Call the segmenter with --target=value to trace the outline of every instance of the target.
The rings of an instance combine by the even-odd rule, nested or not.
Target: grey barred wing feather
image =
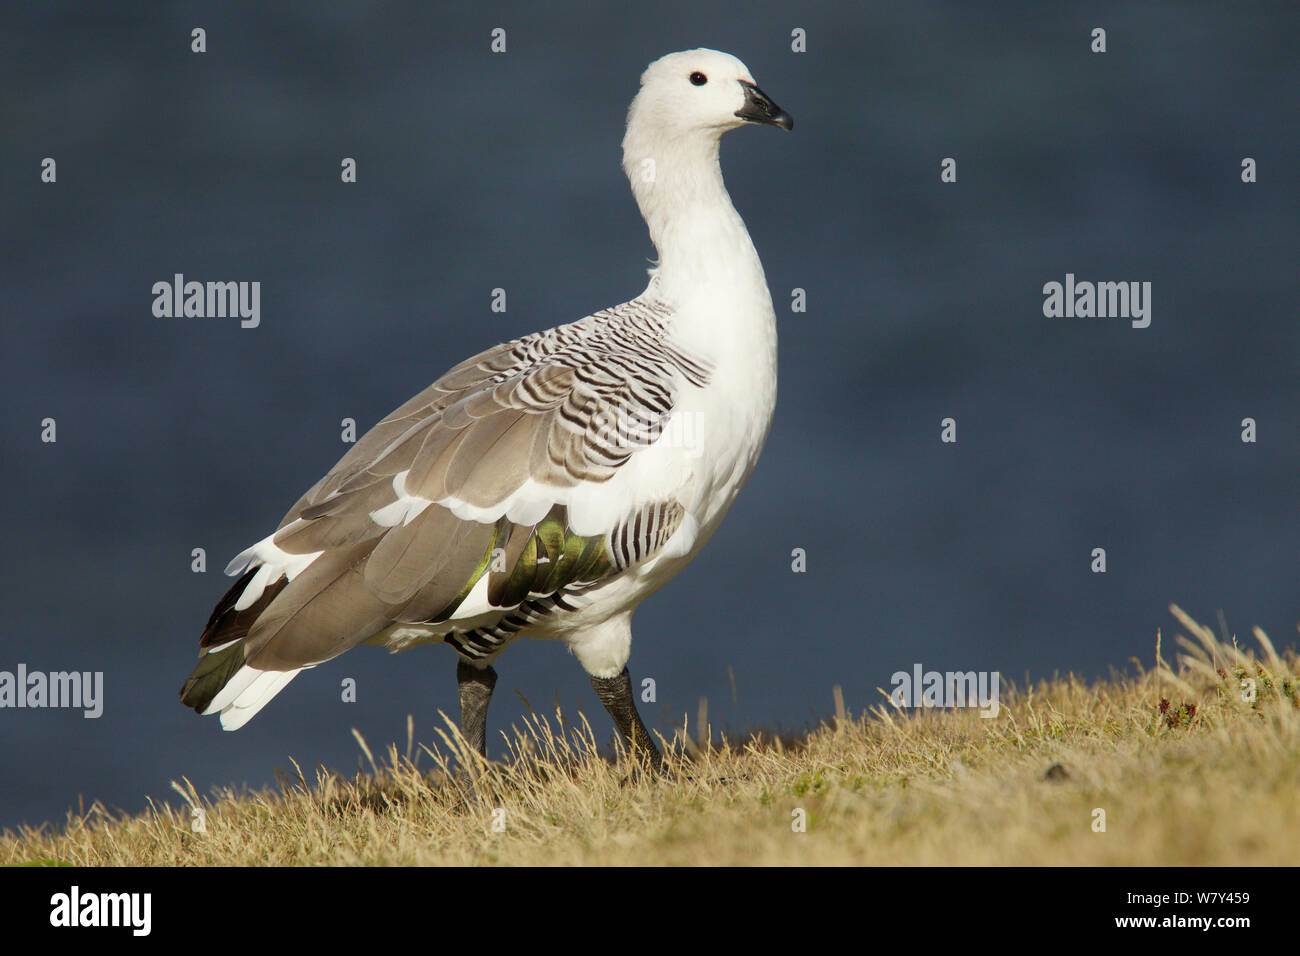
[[[280,529],[302,516],[310,520],[342,509],[330,499],[354,496],[405,471],[405,492],[430,501],[453,497],[477,507],[489,507],[503,500],[528,478],[551,487],[568,487],[582,481],[607,481],[637,448],[653,443],[671,415],[676,381],[683,380],[700,387],[708,383],[712,368],[669,343],[664,336],[666,309],[656,303],[634,302],[598,313],[584,320],[499,345],[461,363],[380,422],[286,514]]]
[[[660,550],[686,516],[677,501],[652,502],[597,534],[575,534],[557,492],[582,483],[605,483],[636,451],[656,440],[673,412],[676,392],[684,382],[703,386],[711,370],[665,341],[661,312],[651,305],[631,303],[585,320],[495,347],[457,366],[376,425],[291,509],[272,538],[273,550],[256,546],[231,565],[236,572],[252,561],[307,562],[286,576],[254,577],[229,613],[240,614],[262,605],[245,641],[246,663],[261,670],[286,670],[323,662],[395,624],[445,625],[450,643],[466,656],[486,656],[501,639]],[[201,644],[215,647],[223,628],[210,626]]]
[[[502,353],[511,351],[517,344],[512,342],[498,345],[464,361],[391,413],[362,437],[339,462],[289,509],[280,524],[281,529],[300,516],[307,507],[331,497],[344,485],[368,471],[375,473],[374,467],[395,442],[412,430],[428,423],[431,418],[469,391],[481,387],[499,373],[493,371],[492,364]]]

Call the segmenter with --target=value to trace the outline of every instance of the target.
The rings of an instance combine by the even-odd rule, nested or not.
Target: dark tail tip
[[[238,641],[217,652],[203,654],[199,663],[180,691],[180,698],[183,704],[201,713],[245,663],[243,641]]]

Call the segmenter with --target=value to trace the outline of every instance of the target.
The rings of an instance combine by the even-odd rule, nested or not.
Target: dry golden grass
[[[1187,632],[1176,665],[1158,667],[1090,685],[1070,677],[1003,692],[999,717],[982,720],[974,710],[898,712],[886,703],[861,716],[840,715],[800,740],[691,745],[670,760],[674,773],[655,779],[597,757],[595,737],[587,724],[537,717],[514,732],[509,759],[486,767],[464,751],[453,727],[434,748],[389,748],[383,768],[360,742],[374,772],[347,779],[325,772],[284,779],[278,792],[197,794],[187,781],[174,785],[191,807],[202,810],[205,832],[193,832],[191,809],[158,805],[140,816],[114,816],[97,805],[62,826],[0,833],[0,863],[54,860],[80,865],[692,864],[951,864],[1228,865],[1295,864],[1300,834],[1300,673],[1294,651],[1281,658],[1257,628],[1258,654],[1239,650],[1172,608]],[[1243,701],[1242,680],[1255,680],[1256,698]],[[792,829],[796,810],[806,811],[807,832]],[[1093,831],[1096,808],[1105,810],[1105,832]]]

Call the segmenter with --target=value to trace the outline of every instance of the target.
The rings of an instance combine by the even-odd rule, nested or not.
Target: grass
[[[185,779],[173,785],[189,807],[155,803],[139,816],[114,815],[98,804],[61,825],[0,832],[0,862],[60,861],[77,865],[307,865],[788,864],[1231,865],[1294,864],[1300,831],[1300,670],[1294,650],[1281,657],[1257,628],[1258,653],[1222,639],[1172,607],[1187,633],[1171,666],[1157,643],[1157,666],[1090,684],[1071,677],[1003,691],[999,716],[982,720],[974,709],[899,712],[886,702],[856,717],[843,711],[803,737],[694,742],[678,733],[668,777],[654,778],[598,756],[596,736],[585,722],[534,714],[512,732],[507,760],[485,765],[466,751],[452,724],[434,747],[390,746],[381,765],[358,736],[372,771],[347,779],[322,769],[310,777],[295,765],[276,790],[248,793],[225,789],[204,798]],[[1244,680],[1254,680],[1254,699],[1243,699]]]

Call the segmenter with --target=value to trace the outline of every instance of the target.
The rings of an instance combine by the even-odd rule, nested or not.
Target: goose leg
[[[630,676],[625,666],[621,673],[611,678],[590,677],[591,682],[601,702],[612,718],[630,753],[648,761],[653,769],[662,769],[663,759],[656,745],[637,712],[632,692]]]
[[[460,730],[462,734],[471,747],[486,759],[487,708],[497,679],[496,671],[490,665],[481,669],[460,660],[457,667],[457,677],[461,710]]]

